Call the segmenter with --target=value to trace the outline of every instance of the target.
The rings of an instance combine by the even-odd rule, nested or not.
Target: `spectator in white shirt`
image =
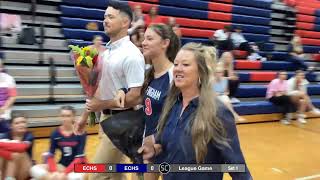
[[[222,29],[215,31],[215,32],[211,38],[211,40],[215,43],[217,48],[220,50],[231,51],[233,48],[232,40],[230,39],[231,31],[231,27],[229,26],[225,26],[224,29]]]
[[[256,60],[261,59],[262,61],[262,58],[253,48],[250,44],[245,38],[242,33],[242,31],[241,27],[237,26],[238,27],[235,27],[234,31],[231,35],[231,37],[233,44],[234,48],[240,50],[246,51],[250,53],[251,54],[247,57],[251,60]]]
[[[291,96],[293,100],[294,103],[298,105],[299,109],[298,108],[297,120],[301,123],[306,123],[305,116],[304,112],[309,111],[316,115],[320,115],[320,110],[316,108],[313,105],[307,93],[307,85],[310,83],[305,79],[305,75],[303,71],[297,69],[296,74],[296,75],[288,80],[288,85],[287,94]]]

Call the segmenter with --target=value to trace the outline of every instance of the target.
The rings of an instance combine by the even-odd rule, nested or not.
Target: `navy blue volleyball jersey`
[[[31,160],[32,160],[32,151],[34,139],[34,137],[31,132],[26,132],[24,135],[23,139],[22,140],[23,142],[30,143],[30,145],[27,150],[27,154],[28,154]],[[11,133],[12,132],[8,132],[4,134],[3,139],[6,139],[13,140]]]
[[[86,141],[86,134],[80,135],[75,135],[73,134],[69,136],[64,135],[61,131],[59,127],[51,134],[50,141],[51,139],[50,151],[49,151],[51,155],[55,155],[55,150],[58,149],[61,151],[61,155],[62,155],[60,160],[59,163],[67,167],[76,157],[80,157],[84,156],[84,149]]]
[[[145,137],[156,133],[156,129],[162,110],[168,91],[170,88],[173,77],[173,67],[169,69],[167,73],[158,78],[154,79],[150,82],[148,87],[144,95],[144,100],[143,104],[145,115],[146,128],[145,133]]]

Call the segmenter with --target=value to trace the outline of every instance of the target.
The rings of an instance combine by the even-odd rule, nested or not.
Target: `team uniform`
[[[64,135],[58,127],[52,134],[50,138],[51,144],[49,152],[51,156],[54,156],[56,149],[60,150],[62,154],[59,164],[61,164],[66,167],[76,158],[85,157],[84,150],[86,139],[86,134],[80,135],[75,135],[73,134],[69,136]]]
[[[2,157],[5,159],[10,160],[11,158],[12,153],[17,152],[26,152],[31,160],[32,160],[32,149],[33,145],[34,137],[31,132],[26,132],[23,137],[22,142],[10,143],[6,141],[4,141],[0,142],[0,157]],[[8,132],[3,135],[3,139],[12,140],[12,136],[10,132]]]
[[[47,176],[49,172],[54,172],[61,171],[62,167],[57,165],[54,159],[56,149],[59,149],[61,152],[61,158],[58,163],[66,167],[63,171],[67,176],[67,180],[82,180],[85,176],[81,173],[74,173],[74,164],[86,163],[84,151],[86,140],[86,132],[82,135],[76,135],[72,134],[68,136],[63,134],[59,126],[51,135],[50,140],[50,149],[46,157],[47,168],[44,168],[39,165],[33,166],[30,171],[31,176],[36,179],[42,179]]]
[[[156,133],[156,129],[162,110],[168,92],[171,86],[171,83],[173,79],[173,67],[169,69],[167,73],[166,73],[160,77],[152,80],[149,84],[143,98],[143,104],[145,116],[146,128],[145,133],[145,137]]]

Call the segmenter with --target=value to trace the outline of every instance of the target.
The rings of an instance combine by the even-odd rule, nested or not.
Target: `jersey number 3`
[[[146,98],[145,101],[145,111],[146,115],[150,116],[152,113],[152,109],[151,102],[150,98]]]

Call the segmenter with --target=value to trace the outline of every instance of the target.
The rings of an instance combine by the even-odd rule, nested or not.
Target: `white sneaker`
[[[307,123],[307,121],[303,118],[298,118],[297,121],[303,124]]]
[[[286,119],[283,119],[279,121],[281,122],[281,123],[285,125],[288,125],[292,123],[290,121]]]
[[[304,118],[302,119],[306,118],[306,115],[304,114],[297,114],[297,119],[300,118]]]
[[[261,61],[262,61],[262,62],[267,60],[267,58],[263,57],[259,60]]]
[[[248,56],[248,60],[252,61],[256,61],[258,59],[259,55],[256,53],[252,53]]]
[[[314,110],[313,108],[311,112],[316,115],[319,116],[320,116],[320,110],[318,108],[314,108]]]
[[[232,98],[231,99],[231,103],[234,104],[240,103],[240,100],[234,97]]]

